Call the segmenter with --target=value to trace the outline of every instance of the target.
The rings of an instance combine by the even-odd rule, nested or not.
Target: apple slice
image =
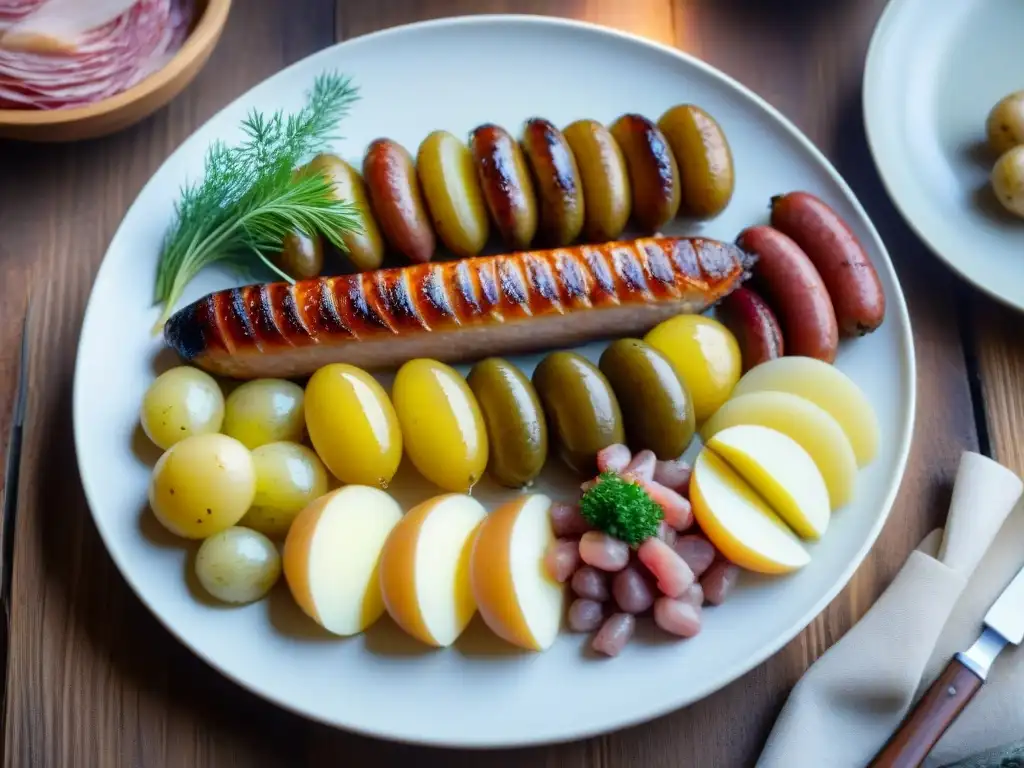
[[[771,507],[799,536],[810,539],[818,539],[824,534],[830,519],[829,496],[824,479],[810,455],[795,441],[778,431],[755,425],[741,425],[722,430],[709,440],[707,447],[727,462],[736,473],[767,501]]]
[[[403,513],[396,501],[383,491],[369,486],[349,485],[320,497],[300,512],[287,533],[283,550],[283,570],[292,595],[302,610],[325,629],[335,634],[345,636],[361,632],[379,619],[385,609],[381,592],[378,566],[381,552],[389,533],[401,519]]]
[[[825,410],[838,422],[849,439],[859,466],[863,467],[876,457],[880,439],[880,431],[877,416],[866,395],[852,379],[833,365],[811,357],[791,356],[780,358],[758,365],[743,376],[733,391],[734,397],[757,391],[780,391],[803,397]]]
[[[550,519],[551,499],[535,493],[507,503],[490,513],[479,529],[471,558],[471,584],[480,614],[492,631],[510,643],[529,650],[543,651],[552,645],[559,631],[564,610],[565,591],[563,586],[549,576],[543,562],[546,550],[554,540]]]
[[[701,427],[701,435],[705,444],[718,433],[729,427],[740,425],[759,425],[781,432],[796,441],[813,459],[825,481],[829,494],[830,505],[833,510],[846,504],[852,497],[856,481],[857,467],[856,458],[849,440],[837,421],[820,407],[801,397],[784,392],[763,391],[754,392],[730,399]]]
[[[439,647],[451,645],[463,631],[477,610],[470,583],[469,563],[475,532],[488,513],[479,501],[463,494],[446,494],[424,501],[409,511],[392,531],[382,551],[380,563],[380,582],[385,606],[396,623],[412,636],[427,644]]]
[[[739,475],[711,450],[704,448],[700,452],[694,465],[690,486],[690,498],[695,518],[704,534],[727,559],[745,569],[768,574],[788,573],[805,566],[811,558],[799,540],[756,492],[746,484]]]

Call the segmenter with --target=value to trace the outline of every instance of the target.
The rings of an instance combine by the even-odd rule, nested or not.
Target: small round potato
[[[986,124],[986,130],[989,145],[996,154],[1002,155],[1014,147],[1024,144],[1024,89],[1006,96],[995,105],[990,112]]]
[[[281,557],[275,545],[263,534],[244,527],[231,527],[205,540],[198,550],[195,562],[195,574],[205,590],[216,599],[233,604],[243,604],[255,601],[265,596],[279,579],[281,572]]]
[[[145,433],[159,448],[166,450],[187,437],[218,432],[221,428],[225,412],[225,399],[216,381],[208,373],[188,366],[178,366],[163,373],[152,383],[144,396],[140,411],[140,422]]]
[[[236,524],[250,507],[255,496],[256,482],[255,466],[250,451],[239,441],[221,434],[192,435],[175,444],[160,457],[153,470],[149,490],[150,506],[158,521],[173,534],[189,539],[203,539],[218,533]]]
[[[1000,202],[1007,211],[1019,217],[1024,218],[1024,144],[1013,148],[1002,155],[996,163],[991,174],[991,182],[993,190]]]
[[[329,479],[325,466],[313,450],[300,444],[282,441],[263,445],[252,451],[256,474],[256,494],[251,507],[241,520],[240,525],[251,528],[273,539],[283,539],[298,513],[314,500],[328,491]]]

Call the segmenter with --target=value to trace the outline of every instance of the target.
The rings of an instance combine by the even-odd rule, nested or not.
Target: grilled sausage
[[[767,299],[781,322],[786,354],[812,357],[831,363],[835,360],[838,344],[838,330],[835,312],[824,282],[807,256],[793,240],[772,227],[760,225],[751,227],[740,233],[737,243],[740,248],[757,256],[757,262],[752,283]]]
[[[430,262],[435,252],[436,240],[423,200],[413,161],[407,150],[389,139],[378,139],[371,143],[364,158],[363,172],[371,204],[385,238],[393,249],[417,263]]]
[[[772,198],[771,225],[793,239],[807,255],[821,276],[831,298],[841,335],[848,337],[862,336],[875,330],[882,324],[885,313],[885,297],[877,272],[860,242],[849,227],[833,209],[817,197],[805,192],[794,192]]]
[[[164,328],[165,342],[184,359],[217,374],[238,378],[302,376],[332,362],[346,362],[371,370],[394,367],[411,358],[424,357],[453,362],[567,346],[602,337],[642,333],[674,314],[700,312],[732,291],[746,278],[752,258],[736,246],[707,239],[666,237],[492,256],[300,281],[293,285],[283,282],[249,286],[216,292],[174,313]]]

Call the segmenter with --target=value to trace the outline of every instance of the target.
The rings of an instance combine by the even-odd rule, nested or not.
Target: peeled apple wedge
[[[759,391],[773,391],[786,392],[805,398],[825,410],[838,422],[849,439],[860,468],[871,462],[877,453],[880,440],[880,428],[875,412],[864,392],[844,373],[832,365],[818,359],[798,356],[787,356],[766,362],[752,369],[741,378],[733,391],[733,397]]]
[[[810,455],[795,441],[778,431],[755,425],[740,425],[723,430],[709,440],[707,447],[721,458],[770,505],[773,510],[802,538],[819,539],[826,531],[830,518],[829,497],[825,481]]]
[[[486,516],[486,510],[479,501],[461,493],[433,497],[411,509],[390,533],[381,555],[380,566],[380,582],[384,603],[390,615],[403,630],[426,644],[439,647],[451,645],[460,635],[477,611],[470,583],[470,556],[477,529]]]
[[[298,514],[288,531],[283,550],[283,569],[287,583],[296,602],[305,613],[331,633],[344,636],[359,633],[378,620],[385,609],[380,587],[379,566],[380,555],[389,534],[402,517],[401,507],[386,493],[370,486],[348,485],[318,498]]]
[[[472,590],[480,613],[487,625],[502,639],[527,650],[542,651],[550,647],[557,637],[563,616],[565,593],[564,587],[549,576],[543,562],[545,551],[554,539],[549,516],[551,501],[547,496],[536,494],[516,499],[491,512],[480,527],[472,552],[470,569]]]
[[[697,457],[691,478],[690,499],[695,517],[701,529],[722,555],[737,565],[752,571],[769,574],[787,573],[805,566],[810,560],[810,556],[799,540],[756,492],[721,458],[708,448],[704,448]]]
[[[739,425],[759,425],[781,432],[794,440],[810,455],[824,478],[832,510],[847,504],[852,497],[856,480],[857,466],[855,454],[848,438],[838,422],[824,410],[808,400],[788,393],[763,391],[746,394],[728,400],[701,428],[701,437],[706,445],[720,431]]]

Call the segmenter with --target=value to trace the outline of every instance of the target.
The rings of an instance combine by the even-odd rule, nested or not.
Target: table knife
[[[869,768],[910,768],[921,765],[931,750],[984,683],[997,656],[1008,644],[1020,645],[1024,637],[1024,568],[1022,568],[993,604],[985,616],[983,633],[968,650],[957,653],[920,700],[872,763]]]
[[[2,514],[0,521],[0,623],[0,674],[2,678],[3,695],[0,717],[5,717],[7,700],[6,680],[10,627],[10,606],[13,571],[15,521],[17,512],[23,433],[25,421],[28,392],[28,363],[30,306],[24,320],[19,360],[19,373],[7,450],[3,489]]]

